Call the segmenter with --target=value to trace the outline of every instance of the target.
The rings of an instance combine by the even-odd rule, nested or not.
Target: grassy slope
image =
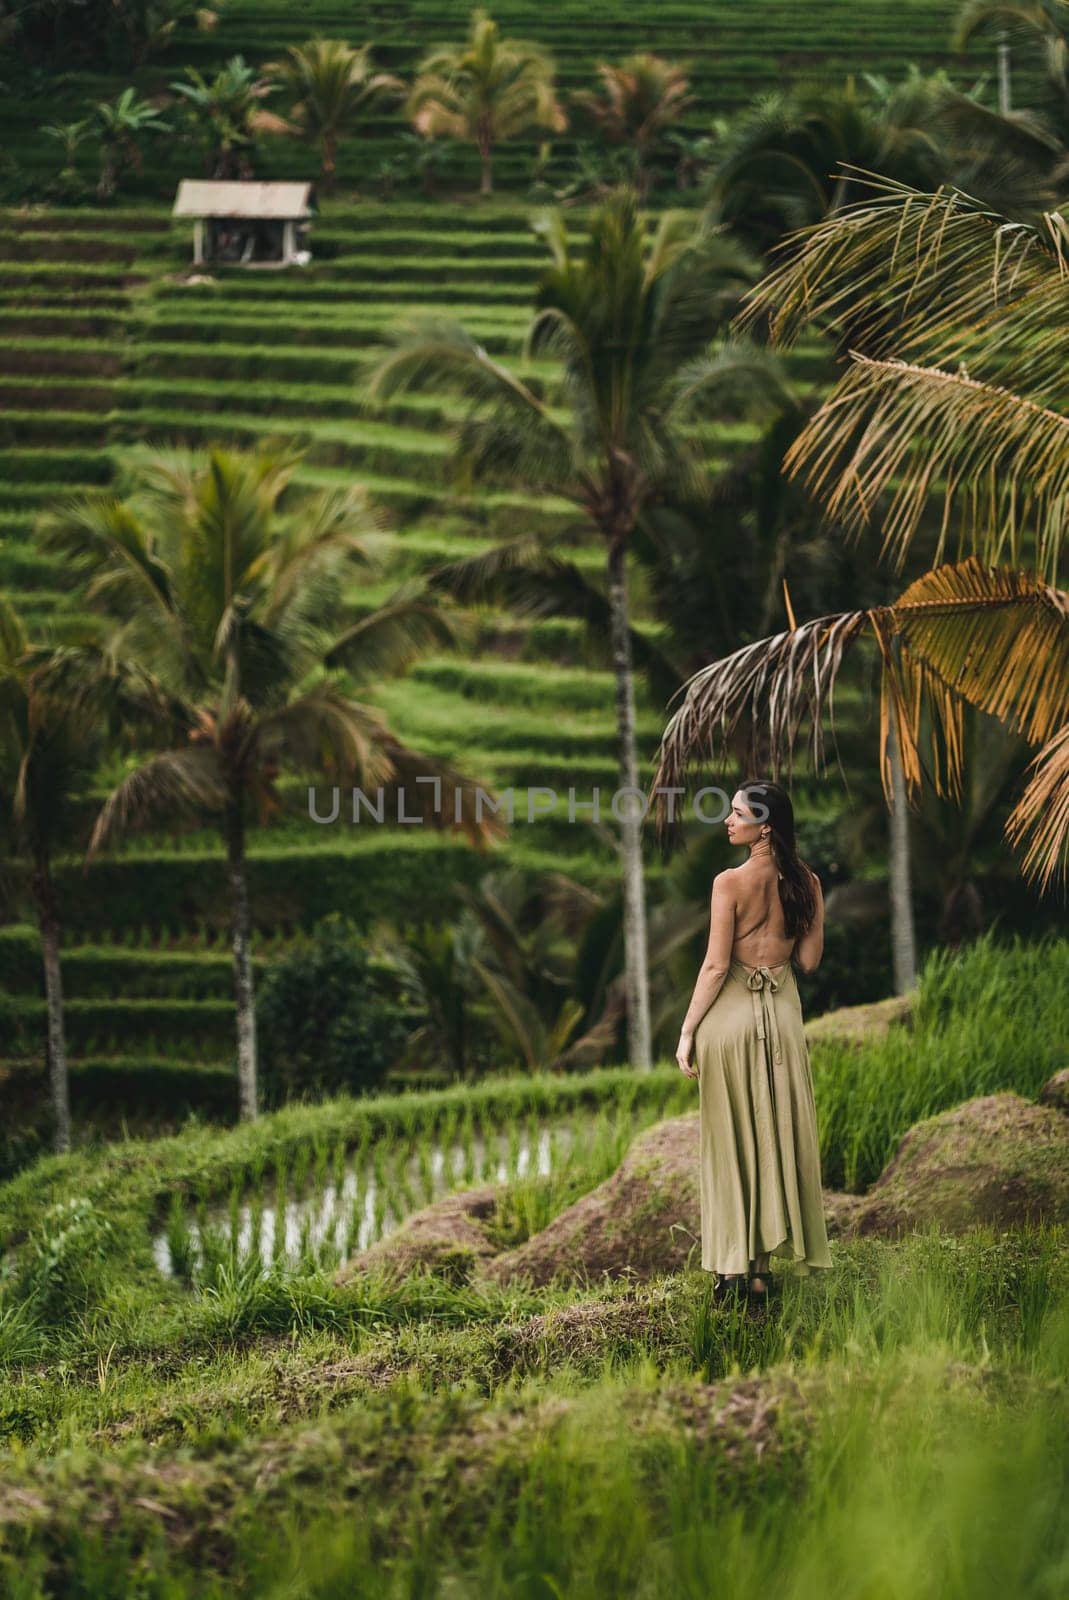
[[[781,1305],[764,1320],[709,1306],[707,1277],[688,1271],[641,1285],[502,1290],[418,1275],[394,1284],[370,1274],[336,1287],[326,1259],[256,1277],[221,1256],[191,1291],[155,1276],[147,1241],[173,1193],[224,1195],[306,1155],[322,1189],[319,1153],[370,1129],[385,1172],[410,1136],[440,1125],[443,1096],[288,1110],[227,1135],[191,1128],[179,1139],[50,1161],[0,1189],[0,1238],[17,1239],[42,1222],[48,1202],[79,1197],[113,1230],[95,1262],[84,1232],[33,1308],[0,1290],[1,1581],[22,1600],[54,1591],[129,1594],[135,1569],[148,1594],[410,1594],[417,1562],[421,1595],[542,1594],[549,1575],[561,1595],[658,1594],[709,1586],[729,1569],[735,1595],[885,1592],[929,1600],[1050,1595],[1069,1548],[1061,1510],[1068,1462],[1069,1276],[1064,1229],[832,1243],[834,1269],[812,1282],[784,1274]],[[682,1109],[689,1085],[660,1074],[642,1084],[623,1070],[572,1083],[483,1085],[462,1109],[513,1127],[532,1111],[567,1113],[579,1133],[577,1163],[557,1181],[513,1183],[501,1244],[518,1242],[609,1172],[639,1126]],[[914,1053],[929,1063],[928,1090],[965,1096],[990,1089],[992,1061],[1004,1063],[1020,990],[1033,984],[1036,1035],[1062,1036],[1065,944],[1046,952],[1046,986],[1017,962],[970,953],[956,969],[926,973]],[[904,1059],[876,1043],[857,1052],[871,1122],[898,1114],[917,1086]],[[1038,1064],[1026,1038],[1018,1064],[1027,1076]]]

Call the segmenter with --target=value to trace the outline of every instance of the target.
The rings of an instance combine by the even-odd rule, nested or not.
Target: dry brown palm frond
[[[1021,868],[1027,879],[1037,880],[1039,892],[1043,893],[1056,876],[1069,881],[1069,726],[1069,721],[1040,751],[1027,770],[1033,775],[1006,824],[1006,838],[1016,850],[1027,844]]]
[[[766,740],[773,777],[784,762],[792,772],[794,747],[801,724],[808,718],[814,768],[824,768],[821,725],[826,713],[834,731],[833,690],[848,652],[859,640],[872,637],[882,658],[879,751],[881,780],[889,805],[892,797],[888,731],[894,716],[907,794],[911,803],[921,789],[920,724],[924,705],[930,714],[934,786],[938,794],[961,798],[963,701],[995,715],[1035,743],[1069,721],[1069,596],[1026,573],[993,568],[972,556],[962,563],[938,568],[917,580],[892,604],[817,619],[746,647],[702,669],[683,687],[684,703],[669,721],[660,746],[658,766],[648,795],[660,844],[666,852],[682,838],[678,805],[669,810],[668,790],[685,793],[689,765],[721,758],[747,715],[747,765],[753,765],[760,740]],[[1025,863],[1026,874],[1043,868],[1046,884],[1059,850],[1065,849],[1069,807],[1067,802]],[[1035,806],[1029,801],[1022,826],[1036,824]]]
[[[749,718],[749,754],[755,754],[759,732],[767,737],[774,771],[785,759],[790,765],[801,722],[810,720],[813,763],[819,768],[823,763],[822,727],[826,712],[834,730],[834,688],[847,653],[870,629],[870,612],[862,610],[820,617],[793,629],[753,643],[699,670],[679,692],[685,699],[668,723],[661,742],[657,769],[649,794],[661,843],[672,837],[667,794],[656,791],[683,790],[690,763],[705,759],[713,763],[729,750],[734,734]]]
[[[922,661],[956,695],[999,720],[1034,746],[1047,741],[1069,720],[1069,594],[1039,581],[1031,572],[988,567],[972,557],[957,565],[939,568],[922,576],[906,589],[893,606],[900,632],[912,656]]]
[[[845,170],[864,178],[866,187],[883,193],[852,204],[784,238],[780,250],[787,258],[750,291],[736,321],[739,326],[766,320],[774,342],[790,344],[808,324],[819,322],[873,356],[893,349],[916,360],[952,359],[957,352],[944,341],[967,338],[979,326],[1001,327],[1008,319],[1016,330],[1023,315],[1046,331],[1067,326],[1064,297],[1069,265],[1069,230],[1060,212],[1047,213],[1038,225],[1010,220],[948,184],[929,194],[845,163]]]
[[[795,439],[784,458],[784,471],[803,480],[831,516],[855,533],[869,524],[877,500],[889,491],[881,555],[890,553],[898,571],[928,506],[942,484],[943,512],[933,564],[943,559],[952,512],[957,508],[959,523],[958,559],[970,540],[986,563],[1020,565],[1026,534],[1035,532],[1035,570],[1052,582],[1057,578],[1069,495],[1069,418],[1002,388],[956,373],[916,366],[900,360],[873,360],[852,351],[853,363]]]

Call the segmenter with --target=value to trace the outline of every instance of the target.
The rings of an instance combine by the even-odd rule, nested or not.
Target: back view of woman
[[[816,971],[823,952],[823,897],[819,881],[798,855],[790,797],[775,783],[755,780],[743,784],[734,796],[726,827],[732,843],[748,847],[748,857],[740,866],[718,873],[713,885],[708,946],[682,1030],[677,1056],[681,1070],[699,1081],[702,1267],[718,1274],[717,1291],[745,1292],[763,1302],[773,1286],[768,1259],[773,1253],[795,1260],[799,1272],[832,1265],[826,1236],[812,1075],[792,957],[804,973]]]

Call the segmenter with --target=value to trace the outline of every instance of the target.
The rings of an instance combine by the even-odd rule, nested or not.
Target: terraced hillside
[[[597,62],[646,48],[690,63],[695,102],[682,127],[683,133],[706,134],[712,118],[739,109],[759,93],[798,79],[817,76],[839,81],[849,73],[876,73],[897,80],[912,63],[925,72],[944,67],[964,86],[994,72],[994,46],[975,45],[961,55],[949,49],[954,0],[908,0],[891,8],[872,0],[826,0],[817,8],[786,0],[712,0],[707,4],[662,4],[649,0],[623,7],[609,0],[535,7],[529,0],[504,0],[489,8],[505,33],[536,40],[552,51],[562,92],[594,86]],[[161,93],[190,64],[207,73],[237,53],[258,64],[316,33],[374,43],[378,64],[408,81],[423,50],[464,36],[470,7],[455,0],[392,0],[341,7],[332,0],[315,0],[297,7],[267,0],[228,0],[213,31],[183,34],[166,57],[156,58],[136,76],[143,93]],[[112,97],[129,81],[130,73],[73,71],[41,83],[37,93],[6,95],[0,109],[0,135],[8,149],[18,150],[18,195],[38,195],[59,166],[56,142],[40,134],[40,125],[79,115],[86,100]],[[419,184],[402,114],[393,108],[370,121],[360,139],[342,142],[338,171],[341,185]],[[545,165],[535,140],[518,141],[503,146],[494,160],[498,186],[526,189],[538,166],[549,182],[568,177],[581,132],[574,126],[555,139]],[[156,199],[190,171],[193,154],[167,138],[150,143],[144,171],[124,181],[128,193]],[[264,177],[309,176],[309,154],[290,139],[267,141],[257,174]],[[472,187],[477,180],[474,151],[457,148],[443,163],[439,181]],[[1037,89],[1038,63],[1024,58],[1014,64],[1014,103],[1029,104]],[[87,153],[81,158],[87,178],[93,163]]]
[[[382,574],[350,597],[357,606],[380,602],[402,578],[523,525],[550,524],[568,508],[515,493],[460,495],[445,470],[452,401],[436,396],[408,397],[366,412],[359,370],[396,316],[447,305],[497,353],[517,357],[539,258],[525,209],[337,204],[315,228],[315,264],[302,272],[189,274],[189,237],[160,210],[7,213],[0,224],[5,343],[0,381],[0,581],[18,596],[32,625],[61,639],[89,626],[67,574],[35,547],[32,525],[42,504],[77,487],[123,481],[124,468],[147,447],[297,437],[308,447],[301,474],[309,484],[363,482],[389,517]],[[230,1008],[224,859],[214,833],[137,834],[84,875],[76,858],[61,866],[72,1055],[84,1073],[113,1083],[165,1056],[229,1088]],[[561,815],[525,822],[528,785],[612,796],[616,767],[611,677],[588,657],[579,623],[565,617],[529,623],[486,607],[469,614],[472,641],[465,653],[425,659],[373,695],[404,738],[498,790],[514,789],[518,821],[499,857],[534,873],[554,867],[612,893],[618,880],[614,852],[605,835]],[[367,921],[400,905],[409,916],[444,917],[455,913],[454,883],[480,876],[488,862],[461,840],[408,828],[317,827],[303,810],[253,837],[252,889],[260,952],[329,909]],[[18,1007],[4,1055],[38,1057],[43,1007],[35,934],[15,926],[0,944]],[[645,779],[663,726],[663,708],[644,700],[638,721]],[[748,424],[708,426],[710,451],[726,460],[753,432]],[[578,565],[600,572],[603,552],[591,541],[569,552]],[[632,574],[637,625],[657,632],[644,606],[641,571]],[[104,792],[105,776],[86,799],[87,820]],[[794,363],[802,376],[818,354],[801,350]],[[650,862],[652,890],[662,869]]]

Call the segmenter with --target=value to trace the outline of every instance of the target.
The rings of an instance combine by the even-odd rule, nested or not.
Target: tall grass
[[[983,1231],[961,1242],[930,1235],[899,1245],[861,1244],[839,1261],[826,1295],[796,1284],[780,1314],[759,1320],[709,1305],[707,1284],[685,1273],[649,1290],[674,1344],[656,1360],[609,1338],[589,1377],[562,1357],[481,1399],[441,1362],[453,1337],[476,1343],[469,1290],[410,1285],[396,1292],[423,1319],[408,1350],[418,1365],[375,1401],[366,1394],[294,1431],[243,1407],[242,1397],[210,1367],[196,1379],[201,1415],[187,1451],[131,1445],[107,1467],[108,1520],[97,1529],[92,1515],[101,1451],[87,1440],[46,1473],[0,1480],[19,1488],[10,1505],[47,1505],[47,1528],[0,1535],[0,1582],[12,1600],[43,1600],[44,1595],[249,1596],[310,1600],[346,1595],[435,1600],[664,1595],[911,1600],[1047,1600],[1064,1593],[1069,1547],[1064,1507],[1069,1475],[1069,1277],[1064,1229],[1028,1229],[1013,1242]],[[221,1340],[250,1326],[249,1304],[281,1289],[226,1273],[198,1314]],[[309,1281],[288,1297],[295,1382],[300,1341],[308,1341],[315,1377],[315,1329],[327,1327],[332,1295]],[[99,1371],[80,1379],[72,1371],[57,1392],[72,1415],[105,1408]],[[120,1375],[130,1400],[153,1404],[162,1380],[141,1365]],[[175,1399],[174,1414],[192,1416],[193,1399]],[[498,1321],[511,1325],[508,1300],[497,1305]],[[212,1418],[212,1383],[219,1385],[219,1416]]]
[[[1031,944],[1017,936],[1004,943],[990,931],[961,951],[935,950],[928,957],[919,986],[913,1027],[891,1029],[884,1039],[857,1046],[820,1042],[811,1052],[821,1143],[823,1181],[830,1187],[864,1189],[878,1177],[903,1136],[914,1123],[975,1096],[1010,1090],[1032,1099],[1047,1078],[1065,1065],[1069,1023],[1069,941],[1050,935]]]

